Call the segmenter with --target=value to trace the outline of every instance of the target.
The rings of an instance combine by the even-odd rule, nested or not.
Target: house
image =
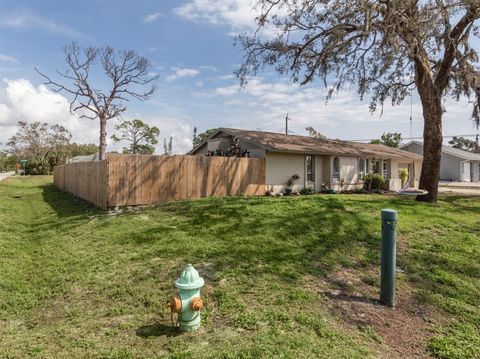
[[[480,154],[477,154],[465,151],[444,145],[442,148],[442,153],[440,175],[440,180],[449,181],[480,182]],[[423,154],[423,143],[418,141],[412,141],[400,147],[403,150],[418,154]]]
[[[88,155],[80,155],[67,159],[67,163],[85,162],[98,161],[99,159],[99,155],[97,152],[96,154]]]
[[[309,187],[317,191],[326,188],[338,190],[347,190],[363,187],[363,179],[366,174],[375,172],[383,174],[386,180],[385,188],[389,190],[398,190],[403,186],[399,174],[401,168],[408,171],[411,185],[418,185],[423,156],[382,145],[370,144],[276,133],[226,128],[221,128],[188,154],[195,155],[208,155],[215,151],[219,152],[226,151],[235,143],[251,157],[264,158],[266,162],[266,186],[277,192],[283,191],[287,180],[296,173],[300,178],[293,190]]]

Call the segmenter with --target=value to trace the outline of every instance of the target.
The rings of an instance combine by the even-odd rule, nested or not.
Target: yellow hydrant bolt
[[[203,307],[203,303],[200,297],[200,288],[202,288],[204,284],[204,280],[199,275],[198,271],[189,263],[175,283],[176,288],[178,288],[178,295],[175,295],[170,298],[170,305],[171,311],[179,314],[179,326],[182,331],[192,331],[198,329],[200,326],[201,321],[200,312]]]

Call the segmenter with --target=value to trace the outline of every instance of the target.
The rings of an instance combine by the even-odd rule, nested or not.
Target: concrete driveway
[[[469,195],[480,196],[480,183],[470,182],[449,182],[441,181],[439,184],[439,193],[447,193],[460,194]]]
[[[6,172],[0,173],[0,181],[2,181],[2,180],[11,176],[16,173],[12,171],[13,172]]]

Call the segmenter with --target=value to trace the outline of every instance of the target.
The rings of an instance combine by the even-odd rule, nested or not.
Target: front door
[[[460,179],[461,181],[470,182],[471,174],[470,167],[471,169],[470,162],[462,162],[460,163],[461,169],[461,177]]]

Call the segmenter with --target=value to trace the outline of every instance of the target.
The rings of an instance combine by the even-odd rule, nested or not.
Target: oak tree
[[[468,139],[464,137],[455,137],[455,136],[447,143],[453,147],[459,149],[470,152],[476,153],[480,153],[480,146],[478,142],[473,140]]]
[[[257,18],[258,29],[252,34],[241,35],[237,38],[245,51],[244,61],[236,73],[243,84],[264,66],[271,65],[281,74],[289,75],[292,80],[305,85],[319,78],[329,87],[328,96],[341,87],[355,85],[360,98],[370,97],[372,111],[381,107],[389,97],[394,105],[400,104],[416,87],[423,108],[424,126],[424,158],[419,187],[428,190],[428,196],[417,196],[417,200],[435,202],[437,198],[441,156],[443,101],[446,95],[451,95],[457,100],[464,95],[470,98],[473,105],[472,117],[478,127],[480,120],[480,77],[477,52],[473,47],[472,36],[480,36],[478,21],[480,14],[480,0],[311,0],[258,0],[256,6],[260,14]]]
[[[384,133],[382,134],[380,139],[375,139],[370,141],[370,144],[380,144],[395,148],[399,147],[402,140],[402,138],[401,133],[400,133],[394,132],[396,133]]]

